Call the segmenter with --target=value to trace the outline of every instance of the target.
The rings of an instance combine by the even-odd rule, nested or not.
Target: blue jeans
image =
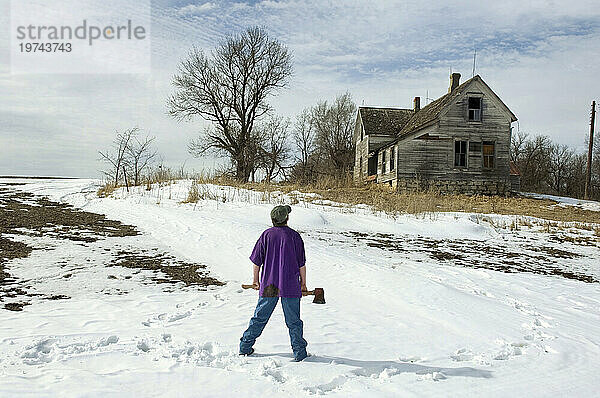
[[[240,341],[240,353],[249,353],[251,350],[256,340],[262,333],[266,325],[278,302],[279,297],[259,297],[259,299],[253,316],[250,321],[248,329],[244,333]],[[303,359],[306,355],[306,349],[307,343],[303,336],[303,323],[300,317],[300,298],[288,298],[282,297],[281,300],[286,324],[288,328],[293,352],[296,359]]]

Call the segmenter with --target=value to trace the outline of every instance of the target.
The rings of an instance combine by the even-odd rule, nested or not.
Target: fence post
[[[128,183],[126,171],[125,167],[123,167],[123,173],[126,186],[126,191],[129,192],[129,188]]]

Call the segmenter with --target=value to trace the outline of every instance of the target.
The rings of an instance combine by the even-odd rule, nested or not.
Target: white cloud
[[[171,91],[170,80],[178,64],[193,44],[209,50],[225,35],[252,25],[264,25],[270,33],[290,47],[294,54],[295,74],[290,87],[271,101],[279,112],[292,116],[319,99],[328,99],[348,89],[359,104],[411,107],[413,96],[436,98],[446,92],[450,68],[463,74],[463,80],[471,75],[473,46],[478,47],[477,70],[517,115],[521,131],[548,134],[557,141],[575,146],[582,144],[587,129],[589,104],[600,91],[598,80],[600,65],[588,57],[600,51],[600,11],[593,2],[506,1],[493,3],[461,0],[450,2],[411,2],[386,0],[327,2],[321,0],[241,2],[198,2],[182,6],[167,0],[155,0],[153,4],[152,49],[152,75],[148,77],[131,75],[87,76],[9,76],[4,50],[8,48],[6,33],[0,31],[0,107],[4,112],[0,118],[0,170],[16,170],[21,165],[39,165],[40,170],[58,174],[91,175],[99,168],[96,151],[109,145],[114,130],[137,125],[155,135],[166,162],[176,166],[186,162],[194,168],[214,161],[193,161],[186,152],[186,143],[203,127],[200,119],[187,123],[178,123],[166,115],[165,101]],[[8,24],[6,13],[0,13],[0,23]],[[53,137],[51,145],[44,141],[44,134]],[[83,150],[60,150],[76,147]]]
[[[216,4],[212,2],[208,2],[201,4],[190,4],[178,9],[178,13],[181,15],[187,15],[202,14],[207,12],[215,8]]]

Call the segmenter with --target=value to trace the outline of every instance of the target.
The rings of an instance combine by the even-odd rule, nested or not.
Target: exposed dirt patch
[[[207,265],[187,263],[165,253],[161,253],[149,255],[141,253],[131,253],[119,251],[115,260],[109,265],[145,270],[156,271],[157,275],[151,279],[159,283],[173,283],[182,282],[187,286],[193,285],[206,287],[207,286],[220,286],[225,284],[209,276],[209,271],[200,271],[205,269]]]
[[[37,236],[48,236],[60,239],[85,242],[93,242],[108,236],[131,236],[139,234],[133,226],[123,224],[117,221],[107,219],[102,215],[83,211],[67,204],[55,202],[43,197],[36,196],[32,194],[11,189],[11,187],[23,185],[22,183],[3,183],[0,187],[0,254],[0,302],[8,298],[41,296],[46,299],[54,300],[69,298],[63,295],[45,296],[31,293],[26,291],[26,287],[18,280],[12,277],[7,269],[8,262],[15,259],[28,257],[35,248],[25,243],[14,240],[14,235]],[[21,310],[29,302],[5,303],[4,308],[15,311]]]
[[[28,281],[22,281],[10,275],[10,261],[20,258],[26,258],[35,250],[54,250],[55,247],[39,247],[34,244],[36,238],[48,237],[58,240],[67,240],[77,242],[83,246],[90,246],[90,252],[100,250],[113,254],[115,259],[109,266],[118,266],[156,271],[156,277],[150,280],[154,283],[175,283],[182,282],[186,285],[208,286],[213,285],[223,285],[223,283],[209,276],[207,271],[202,271],[207,266],[200,264],[192,264],[181,261],[165,253],[142,254],[119,251],[117,249],[95,247],[93,243],[109,237],[127,237],[139,234],[135,227],[111,220],[102,215],[81,210],[67,204],[57,202],[12,188],[23,183],[0,183],[0,302],[6,302],[3,308],[14,311],[21,311],[23,307],[30,304],[27,297],[36,297],[46,300],[55,300],[70,299],[64,294],[45,295],[34,293]],[[76,269],[72,267],[59,277],[67,283]],[[126,294],[122,289],[104,289],[105,294]],[[63,260],[55,263],[62,268],[67,265],[67,261]],[[19,241],[18,236],[27,236],[27,244]],[[131,275],[123,278],[130,279]]]
[[[33,249],[29,246],[21,242],[14,241],[4,237],[0,234],[0,284],[7,283],[11,281],[10,276],[7,272],[5,272],[3,267],[4,263],[12,259],[26,257],[30,254]]]
[[[4,305],[4,308],[11,311],[22,311],[23,307],[27,305],[30,305],[30,303],[26,302],[12,302]]]
[[[491,241],[484,241],[464,239],[460,240],[438,240],[424,237],[404,236],[377,233],[372,234],[351,231],[341,234],[353,238],[357,243],[387,251],[405,254],[409,257],[417,253],[423,253],[432,259],[451,265],[494,270],[509,273],[525,272],[546,275],[554,275],[589,283],[596,283],[600,282],[596,276],[588,274],[584,270],[576,269],[565,260],[581,258],[581,254],[558,248],[545,244],[535,245],[524,243],[510,246]],[[335,239],[332,233],[326,240]],[[317,235],[318,240],[322,238]]]
[[[14,191],[4,188],[0,188],[0,214],[3,221],[0,227],[0,234],[11,233],[51,236],[77,241],[92,242],[107,236],[118,237],[138,235],[138,231],[132,226],[108,219],[102,215],[81,210],[67,204],[51,201],[43,197],[38,197],[29,193]]]

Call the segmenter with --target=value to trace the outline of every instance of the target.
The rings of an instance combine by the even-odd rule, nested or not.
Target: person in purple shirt
[[[307,357],[306,347],[307,343],[303,336],[303,323],[300,317],[300,301],[303,291],[306,291],[306,273],[304,244],[299,233],[287,226],[291,207],[287,205],[283,206],[279,205],[272,209],[271,216],[273,227],[264,231],[256,243],[250,258],[254,265],[254,272],[253,287],[259,291],[259,299],[253,316],[250,321],[249,325],[240,340],[240,355],[251,355],[254,351],[253,346],[256,340],[260,336],[280,298],[281,300],[286,324],[288,328],[295,361],[301,361]],[[262,275],[259,283],[259,274],[262,266]]]

